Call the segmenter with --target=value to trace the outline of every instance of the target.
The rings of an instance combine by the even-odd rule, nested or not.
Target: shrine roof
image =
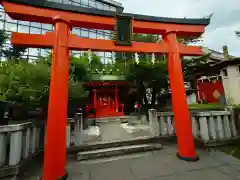
[[[217,64],[216,63],[216,67],[218,67],[220,69],[225,68],[227,66],[236,65],[240,65],[240,58],[238,57],[236,58],[231,58],[227,60],[221,62]]]
[[[102,16],[113,17],[120,13],[118,13],[113,11],[109,11],[83,7],[71,5],[59,3],[51,2],[44,0],[6,0],[6,1],[15,3],[20,4],[25,4],[38,7],[45,8],[56,9],[60,10],[69,11],[77,13],[88,14],[99,16]],[[128,13],[121,13],[121,15],[126,16],[131,16],[133,19],[141,21],[155,22],[164,23],[178,24],[199,25],[205,25],[207,26],[210,22],[210,18],[193,19],[183,18],[178,18],[160,17],[145,15],[134,14]]]

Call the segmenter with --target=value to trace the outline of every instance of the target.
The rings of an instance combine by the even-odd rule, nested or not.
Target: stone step
[[[103,123],[114,122],[118,121],[120,124],[123,119],[127,119],[127,116],[110,116],[108,117],[96,118],[96,122],[99,123]]]
[[[116,147],[101,149],[86,151],[77,153],[77,160],[80,161],[93,159],[109,157],[135,153],[142,152],[158,150],[162,149],[162,145],[160,144],[142,144],[138,145],[132,145],[128,146]]]
[[[102,149],[118,147],[129,146],[134,145],[147,144],[151,143],[153,144],[157,143],[161,143],[159,137],[140,137],[132,140],[120,141],[103,141],[96,143],[96,142],[80,145],[82,146],[74,148],[67,150],[71,153],[81,152],[84,151],[88,151]]]

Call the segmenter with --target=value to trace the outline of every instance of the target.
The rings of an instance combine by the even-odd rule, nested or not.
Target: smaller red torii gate
[[[115,24],[115,12],[104,11],[50,2],[39,0],[2,0],[1,3],[8,14],[13,19],[52,24],[54,25],[54,32],[47,33],[43,35],[35,34],[12,33],[12,43],[16,45],[39,48],[53,48],[52,68],[51,75],[47,128],[43,175],[43,180],[53,180],[66,178],[65,166],[66,164],[66,135],[67,113],[68,89],[69,49],[76,50],[110,51],[154,53],[168,54],[168,67],[171,91],[172,91],[172,100],[178,145],[178,157],[185,160],[192,161],[198,160],[194,145],[194,140],[192,134],[190,117],[187,104],[182,71],[180,56],[201,56],[202,52],[200,47],[192,46],[186,46],[177,41],[177,37],[198,37],[205,31],[205,27],[209,24],[210,19],[184,19],[164,18],[130,14],[124,14],[133,17],[132,24],[134,33],[159,34],[163,35],[164,41],[158,44],[152,43],[132,42],[132,46],[116,46],[112,40],[105,40],[82,38],[70,33],[71,27],[78,27],[99,29],[114,30]]]

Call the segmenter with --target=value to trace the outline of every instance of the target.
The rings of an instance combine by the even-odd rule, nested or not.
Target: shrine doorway
[[[98,118],[111,117],[115,117],[124,116],[124,108],[125,106],[123,101],[121,101],[120,96],[120,91],[123,92],[124,88],[127,88],[130,84],[129,82],[125,81],[113,81],[105,82],[97,81],[99,82],[94,81],[96,82],[91,82],[85,83],[85,85],[91,93],[90,94],[90,104],[87,104],[86,109],[89,118]],[[96,113],[95,115],[90,113],[89,113],[93,108]]]
[[[102,89],[97,92],[97,108],[98,114],[109,115],[107,114],[116,112],[116,105],[115,107],[116,100],[114,98],[114,91],[110,89]]]

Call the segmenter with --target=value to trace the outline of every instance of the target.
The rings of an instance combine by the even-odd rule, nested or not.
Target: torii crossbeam
[[[67,114],[68,88],[69,50],[86,50],[90,49],[94,51],[109,51],[156,53],[168,54],[168,67],[175,123],[178,146],[178,157],[185,160],[194,161],[198,160],[195,149],[192,133],[190,117],[187,104],[182,71],[180,56],[201,56],[202,52],[200,47],[192,46],[186,46],[177,41],[177,37],[186,37],[197,38],[205,31],[205,27],[209,24],[210,19],[187,19],[165,18],[131,14],[123,14],[133,17],[132,24],[134,33],[159,34],[163,35],[164,41],[158,44],[152,43],[132,42],[132,46],[123,46],[115,45],[114,41],[82,38],[70,34],[71,27],[93,28],[97,29],[114,30],[116,13],[114,12],[78,7],[70,5],[49,2],[42,0],[2,0],[1,3],[8,14],[13,19],[52,24],[54,25],[54,32],[47,33],[42,35],[36,34],[12,33],[12,44],[28,47],[43,48],[53,48],[53,53],[49,102],[48,110],[47,133],[44,160],[43,180],[53,180],[66,178],[65,166],[66,164],[66,136]]]

